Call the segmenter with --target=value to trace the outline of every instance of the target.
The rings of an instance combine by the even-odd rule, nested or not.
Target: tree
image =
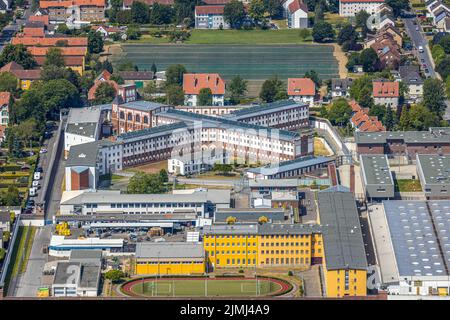
[[[120,74],[114,73],[113,73],[110,78],[110,80],[114,81],[118,84],[121,85],[125,83],[124,79],[123,78]]]
[[[354,80],[350,89],[350,97],[354,99],[364,108],[371,108],[374,104],[372,96],[373,87],[372,82],[372,78],[367,75],[366,75]]]
[[[232,0],[232,1],[226,4],[224,8],[224,12],[223,15],[226,22],[230,24],[231,28],[235,28],[239,29],[242,25],[243,22],[245,18],[245,13],[243,3],[237,0]]]
[[[65,79],[59,79],[55,80],[51,80],[47,82],[38,85],[33,89],[40,91],[41,95],[41,100],[40,104],[43,106],[43,110],[45,111],[48,118],[54,118],[53,115],[57,116],[59,119],[59,113],[61,108],[78,107],[82,106],[82,102],[80,96],[79,91],[72,83]],[[36,106],[31,106],[34,108]]]
[[[88,34],[88,50],[92,55],[92,53],[97,54],[102,52],[103,50],[104,43],[103,38],[100,32],[97,32],[93,30],[91,30]]]
[[[3,49],[0,55],[0,66],[4,66],[10,62],[15,62],[22,66],[25,69],[29,69],[33,68],[37,66],[37,64],[35,60],[31,54],[24,45],[20,44],[19,45],[7,44]]]
[[[284,97],[281,92],[285,91],[285,95],[286,94],[283,82],[279,80],[277,76],[275,76],[270,79],[266,80],[263,84],[259,96],[262,101],[269,103],[278,100],[282,99]]]
[[[114,270],[110,270],[105,273],[105,278],[115,283],[115,282],[119,282],[125,275],[122,270],[116,270],[112,269]]]
[[[409,5],[408,0],[386,0],[386,2],[385,3],[392,8],[394,17],[396,18],[399,17],[403,9],[404,10],[405,10],[409,8]]]
[[[114,99],[116,95],[116,91],[115,89],[110,83],[106,82],[102,82],[97,88],[95,92],[95,97],[94,104],[102,104],[111,103]]]
[[[0,74],[0,91],[2,92],[6,91],[12,93],[16,91],[18,83],[18,79],[12,73],[8,72],[3,72],[1,73]]]
[[[322,2],[317,2],[315,6],[315,10],[313,11],[315,12],[314,19],[314,25],[318,24],[319,23],[324,21],[324,14],[323,7],[321,3]]]
[[[203,88],[201,89],[200,89],[198,97],[198,105],[201,106],[208,106],[212,105],[212,92],[210,88]]]
[[[387,131],[390,131],[394,129],[397,124],[397,118],[396,114],[394,114],[390,106],[388,106],[384,117],[382,120],[385,126]]]
[[[299,30],[299,34],[300,38],[304,41],[310,37],[311,35],[311,33],[309,29],[304,28]]]
[[[51,65],[44,66],[41,72],[41,80],[46,81],[54,80],[59,79],[65,79],[72,83],[75,87],[80,88],[81,78],[78,72],[71,70],[73,69],[63,67],[59,67],[55,65],[49,64]]]
[[[439,117],[432,112],[427,108],[420,104],[411,106],[409,110],[405,107],[402,111],[399,124],[399,130],[410,131],[412,130],[417,131],[422,131],[427,130],[431,127],[438,126],[440,125]]]
[[[4,206],[16,206],[20,205],[21,200],[20,199],[19,189],[14,185],[10,185],[7,190],[7,191],[2,194],[2,202]]]
[[[151,69],[150,69],[153,73],[155,76],[157,72],[157,68],[155,63],[153,62],[151,66]]]
[[[166,85],[169,86],[174,84],[177,85],[182,86],[183,84],[183,77],[186,72],[187,74],[187,71],[184,65],[178,64],[174,64],[176,65],[170,65],[166,70]]]
[[[140,92],[142,95],[144,100],[151,101],[153,100],[153,96],[157,91],[157,87],[154,81],[149,81],[145,86]]]
[[[166,103],[170,105],[183,105],[184,103],[184,93],[182,87],[176,84],[171,84],[173,85],[168,85],[165,90],[166,96]]]
[[[3,261],[6,254],[6,250],[4,248],[0,248],[0,262],[1,262]]]
[[[340,46],[346,42],[350,42],[352,44],[356,43],[356,41],[358,37],[358,35],[355,28],[350,24],[345,24],[340,30],[337,38],[337,42]]]
[[[450,56],[447,56],[439,62],[436,66],[436,71],[440,74],[443,79],[446,79],[450,74]]]
[[[281,17],[283,12],[283,8],[282,3],[284,1],[278,0],[264,0],[264,4],[265,10],[269,15],[271,17]]]
[[[114,71],[114,69],[112,63],[107,59],[102,62],[102,68],[103,70],[107,70],[108,72],[112,74]]]
[[[149,23],[149,17],[150,19],[149,10],[149,6],[143,2],[135,1],[132,4],[131,9],[131,13],[132,21],[135,23],[140,24],[144,24]]]
[[[265,20],[265,16],[266,12],[263,0],[251,0],[249,8],[249,16],[256,22],[262,22]]]
[[[63,55],[61,49],[56,47],[52,47],[48,49],[46,54],[46,58],[44,62],[44,67],[47,66],[52,65],[58,67],[65,67],[65,63]]]
[[[320,87],[322,83],[317,72],[314,70],[310,70],[305,73],[304,77],[307,78],[311,79],[314,83],[316,87]]]
[[[430,111],[434,113],[440,117],[442,117],[445,111],[446,107],[445,101],[446,99],[444,87],[443,83],[438,79],[428,78],[424,81],[423,90],[423,105],[429,109]]]
[[[163,182],[164,175],[160,174],[161,173],[155,174],[148,174],[140,172],[134,175],[130,180],[127,188],[127,192],[133,194],[155,194],[162,193],[166,192],[167,188],[164,181]]]
[[[344,125],[350,120],[352,112],[352,109],[345,98],[339,98],[339,99],[335,101],[327,112],[328,118],[333,125],[343,126]]]
[[[364,39],[368,31],[367,22],[370,16],[371,15],[364,10],[360,10],[355,16],[355,21],[356,27],[361,28]]]
[[[175,13],[174,9],[171,6],[167,5],[163,5],[158,3],[154,3],[151,10],[150,14],[149,21],[152,24],[160,25],[165,24],[170,24],[174,19]]]
[[[385,117],[387,110],[385,106],[383,105],[375,105],[370,108],[369,113],[370,116],[377,116],[379,120],[381,120]]]
[[[231,94],[231,101],[234,103],[239,103],[242,98],[246,92],[247,90],[247,81],[242,78],[238,75],[234,77],[233,77],[230,82],[228,86],[228,89]]]
[[[161,181],[166,183],[167,181],[168,183],[168,174],[166,170],[165,169],[161,169],[159,172],[159,176]]]
[[[116,15],[116,22],[119,24],[123,25],[127,25],[131,23],[132,21],[132,17],[131,10],[119,10]]]
[[[314,25],[313,29],[312,34],[314,41],[319,42],[325,42],[334,39],[335,35],[334,29],[333,28],[331,24],[326,22],[318,22],[318,23]]]
[[[363,71],[366,72],[374,72],[379,70],[380,68],[380,61],[376,52],[373,48],[368,48],[361,51],[359,58],[361,65],[362,63]]]
[[[58,24],[56,31],[58,33],[64,34],[68,34],[70,33],[70,29],[68,27],[65,23],[60,23],[62,24]]]
[[[443,48],[446,54],[450,54],[450,34],[446,33],[438,39],[433,47],[437,45],[438,45]]]
[[[450,77],[449,75],[446,79],[445,84],[445,88],[447,96],[450,97]]]
[[[441,45],[437,44],[438,45],[434,45],[431,51],[432,52],[432,56],[434,60],[435,64],[439,64],[446,56],[445,50],[444,49]]]

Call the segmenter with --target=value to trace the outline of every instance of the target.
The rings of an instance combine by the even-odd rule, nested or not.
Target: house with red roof
[[[225,21],[224,16],[224,9],[225,5],[204,5],[200,6],[195,6],[195,29],[229,29],[230,25]]]
[[[208,88],[212,91],[212,104],[215,106],[224,106],[225,87],[225,83],[218,73],[199,73],[197,74],[191,73],[183,75],[183,89],[185,96],[185,105],[190,106],[198,106],[198,96],[201,89]]]
[[[99,25],[97,26],[91,26],[91,27],[94,31],[99,32],[102,34],[103,38],[109,38],[114,34],[122,34],[123,32],[123,30],[121,28],[113,26]]]
[[[352,109],[352,116],[350,121],[352,125],[356,131],[367,132],[375,132],[386,131],[386,129],[376,116],[369,116],[369,108],[363,108],[355,101],[350,101],[349,103]]]
[[[373,81],[373,93],[374,103],[379,105],[383,105],[387,107],[389,106],[393,109],[396,110],[398,106],[399,102],[400,95],[399,88],[399,82],[395,81]]]
[[[0,92],[0,142],[4,141],[5,135],[5,131],[8,126],[9,120],[9,108],[11,100],[11,96],[10,92]]]
[[[289,98],[297,102],[301,102],[308,103],[311,108],[313,105],[316,92],[315,83],[311,79],[307,78],[288,78],[288,86],[287,93]]]
[[[105,21],[105,8],[107,5],[107,1],[103,0],[51,0],[49,1],[40,1],[39,4],[40,8],[46,10],[48,13],[50,23],[56,24],[65,23],[69,26],[77,27],[95,21]]]
[[[283,4],[285,7],[287,20],[287,24],[289,28],[299,29],[308,28],[308,10],[307,5],[300,0],[288,0]]]
[[[111,79],[111,73],[104,69],[97,77],[94,82],[94,85],[89,89],[88,94],[88,100],[91,101],[95,100],[96,96],[96,92],[99,86],[104,82],[108,83],[114,88],[116,95],[116,100],[120,100],[119,103],[126,103],[130,102],[135,101],[137,97],[136,86],[133,84],[128,84],[120,85],[115,81]]]
[[[5,72],[9,72],[13,74],[18,80],[18,87],[23,90],[27,90],[30,88],[32,81],[40,80],[41,76],[41,69],[36,69],[26,70],[20,65],[15,62],[11,62],[0,68],[0,73]]]

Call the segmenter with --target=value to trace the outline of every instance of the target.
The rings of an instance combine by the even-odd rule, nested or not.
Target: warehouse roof
[[[361,162],[361,166],[363,175],[364,183],[367,185],[377,185],[381,184],[386,185],[393,185],[393,178],[389,167],[388,160],[386,155],[360,155]]]
[[[204,256],[203,243],[170,242],[160,242],[156,243],[150,242],[141,243],[137,243],[136,250],[136,258],[203,258]]]
[[[100,261],[102,258],[102,251],[100,250],[72,250],[70,254],[70,259],[71,261],[78,260],[83,260],[87,259],[92,260],[96,260]]]
[[[335,188],[333,192],[318,192],[318,199],[319,215],[322,229],[326,266],[328,270],[337,269],[367,269],[366,255],[362,235],[358,214],[353,194],[349,192],[337,192]]]
[[[431,215],[439,241],[446,265],[448,270],[450,270],[450,207],[450,200],[443,200],[439,201],[430,201],[428,202]]]
[[[355,132],[355,142],[358,144],[385,144],[389,140],[402,140],[407,143],[450,143],[450,128],[438,127],[430,128],[429,127],[429,131],[404,131],[390,132],[392,131],[384,132]]]
[[[260,224],[259,228],[258,233],[262,235],[281,234],[304,234],[321,233],[321,226],[314,224],[280,224],[266,223],[261,225]]]
[[[395,200],[393,201],[383,201],[384,209],[388,226],[398,271],[400,277],[415,276],[447,276],[443,258],[439,246],[438,240],[433,228],[433,223],[425,201],[411,201]]]
[[[78,262],[58,262],[57,265],[53,282],[53,285],[66,285],[71,284],[75,285],[80,288],[97,288],[99,283],[101,266],[98,264],[94,264]]]
[[[239,209],[233,208],[228,208],[224,209],[217,209],[215,213],[214,222],[226,222],[226,219],[231,216],[236,218],[237,222],[257,222],[260,217],[264,216],[271,221],[284,221],[285,214],[283,209],[261,208],[243,208]]]
[[[417,164],[422,172],[426,184],[436,184],[441,185],[450,183],[450,155],[417,155]]]
[[[283,162],[280,162],[276,164],[270,164],[262,167],[256,168],[252,168],[246,171],[257,174],[266,175],[274,175],[278,173],[294,170],[300,169],[312,166],[327,163],[335,160],[329,157],[315,157],[310,155],[308,156],[300,157],[296,159]]]
[[[204,226],[203,229],[203,234],[216,234],[220,235],[225,234],[225,235],[230,234],[257,234],[258,230],[258,225],[256,224],[247,224],[225,225],[219,225],[215,224],[215,225],[208,226]]]

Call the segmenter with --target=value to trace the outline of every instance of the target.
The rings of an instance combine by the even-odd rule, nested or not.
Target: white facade
[[[80,169],[85,170],[89,170],[88,177],[89,175],[89,188],[92,189],[96,189],[97,187],[98,175],[95,167],[66,167],[65,170],[65,190],[68,191],[72,191],[71,184],[72,186],[72,170]]]
[[[397,109],[399,101],[399,98],[397,97],[374,97],[374,103],[379,105],[383,105],[387,107],[390,106],[393,110]]]
[[[359,12],[364,10],[371,15],[376,13],[378,11],[378,7],[384,3],[384,0],[340,0],[339,5],[339,16],[350,17],[355,15]]]
[[[185,103],[184,101],[185,106],[198,106],[198,95],[192,94],[185,94]],[[223,106],[224,104],[224,95],[214,95],[213,93],[212,98],[212,105],[215,106]]]
[[[309,107],[313,107],[314,105],[314,96],[306,95],[292,95],[288,97],[296,102],[301,103],[305,103],[309,104]]]
[[[66,159],[71,147],[73,146],[95,141],[97,140],[96,136],[95,138],[82,135],[70,133],[71,132],[65,132],[64,135],[64,149],[66,157]]]
[[[308,13],[301,9],[299,9],[292,13],[288,11],[288,15],[287,17],[288,23],[288,27],[290,28],[297,29],[301,29],[308,28]]]

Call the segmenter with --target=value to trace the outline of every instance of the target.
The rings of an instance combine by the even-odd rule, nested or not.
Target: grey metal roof
[[[426,184],[434,184],[441,185],[450,184],[450,155],[417,155],[416,158],[418,159],[417,164],[421,169],[423,173],[423,177]]]
[[[278,173],[294,170],[300,169],[308,167],[315,165],[322,164],[329,162],[334,161],[334,158],[329,157],[325,157],[303,156],[305,157],[300,157],[296,159],[283,162],[279,162],[278,164],[271,164],[261,167],[257,168],[253,168],[246,170],[249,172],[265,175],[274,175]]]
[[[217,209],[214,216],[214,222],[226,222],[227,217],[231,216],[236,217],[237,223],[244,222],[257,222],[260,217],[264,216],[272,221],[284,221],[285,214],[283,209],[261,208],[242,208],[238,209],[232,208],[228,208],[224,209]]]
[[[318,192],[318,204],[320,221],[322,229],[326,266],[328,270],[339,269],[366,269],[367,265],[366,254],[363,241],[358,212],[353,194],[349,192]]]
[[[263,235],[282,234],[280,235],[297,234],[304,234],[321,233],[322,229],[319,225],[315,224],[280,224],[266,223],[259,226],[258,234]]]
[[[175,130],[185,128],[188,126],[185,123],[181,122],[171,124],[158,126],[130,132],[125,133],[121,134],[117,137],[118,140],[123,141],[143,136],[160,135],[170,134]]]
[[[166,106],[166,105],[158,103],[147,101],[141,100],[137,100],[139,101],[134,101],[126,103],[119,105],[122,107],[126,107],[126,108],[138,110],[143,111],[151,111]]]
[[[236,119],[245,118],[253,116],[258,116],[270,112],[274,112],[274,109],[281,110],[291,108],[294,106],[306,106],[306,103],[299,103],[292,100],[283,100],[270,103],[262,104],[245,108],[232,112],[225,116],[232,119]]]
[[[254,187],[252,188],[259,187],[297,187],[301,185],[299,179],[252,179],[248,181],[249,183],[249,187]]]
[[[170,242],[161,242],[157,243],[149,242],[141,242],[136,244],[136,258],[200,258],[204,257],[203,243]]]
[[[401,277],[416,276],[446,276],[444,262],[433,226],[432,220],[427,208],[427,203],[424,201],[409,201],[396,200],[392,201],[383,201],[384,208],[399,274]]]
[[[204,226],[203,229],[203,234],[211,234],[224,235],[245,234],[254,234],[256,235],[258,231],[258,225],[256,224],[243,224],[225,225],[221,225],[213,224],[215,225],[208,226]]]
[[[81,273],[80,277],[79,288],[88,289],[98,289],[99,282],[101,273],[101,265],[97,264],[86,263],[82,263],[81,266]]]
[[[361,165],[365,185],[393,185],[393,180],[391,172],[389,166],[387,155],[378,155],[373,154],[369,155],[360,155]]]
[[[69,155],[66,163],[66,167],[83,166],[95,167],[96,165],[98,150],[99,145],[97,140],[93,142],[87,143],[72,146],[70,149]]]
[[[10,220],[10,212],[8,211],[0,211],[0,222],[4,222],[2,223],[9,222]]]
[[[97,136],[98,122],[93,122],[89,123],[76,123],[78,124],[72,123],[67,123],[65,131],[66,133],[70,133],[75,135],[79,135],[87,137],[94,138]]]
[[[428,131],[413,131],[381,132],[360,132],[362,131],[355,132],[355,142],[358,144],[385,144],[389,140],[402,140],[407,143],[444,143],[450,143],[450,133],[449,128],[442,127],[435,127],[437,128],[432,128]]]
[[[87,107],[83,108],[70,108],[67,120],[67,124],[71,124],[92,123],[98,123],[100,118],[102,105],[98,105],[100,106]]]
[[[100,262],[102,258],[102,250],[72,250],[70,254],[70,260],[73,261],[77,260],[78,261],[87,260],[97,260]]]
[[[77,285],[77,283],[79,278],[79,274],[81,266],[81,262],[58,262],[56,268],[54,277],[53,284],[62,285],[72,284],[73,285]],[[76,276],[73,276],[74,272]]]
[[[450,200],[443,200],[439,201],[428,201],[429,208],[437,235],[441,247],[441,251],[444,257],[444,261],[446,264],[448,270],[450,270]]]

